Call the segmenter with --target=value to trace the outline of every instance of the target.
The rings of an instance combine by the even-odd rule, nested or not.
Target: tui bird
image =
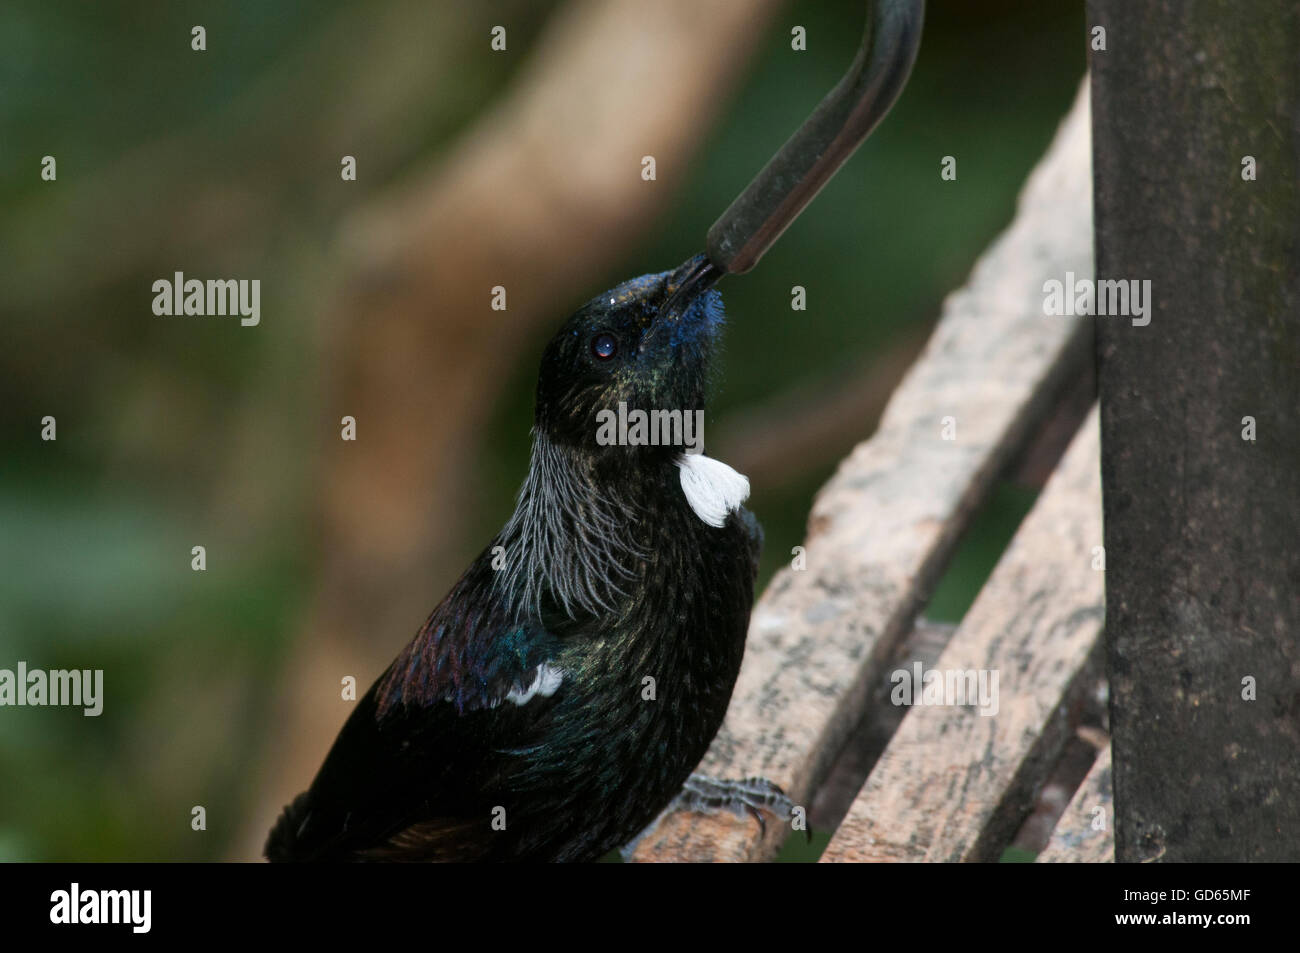
[[[424,627],[355,708],[309,790],[284,812],[265,846],[270,860],[592,860],[632,840],[679,794],[722,722],[741,662],[762,538],[755,516],[742,507],[749,482],[725,464],[672,443],[598,440],[600,413],[620,406],[647,411],[703,411],[710,366],[724,318],[716,271],[701,254],[676,270],[627,281],[584,305],[563,326],[545,349],[538,378],[532,459],[512,517],[432,613]],[[717,783],[696,777],[683,803],[786,813],[782,795],[760,781]]]
[[[271,861],[399,860],[418,861],[592,860],[630,843],[666,809],[722,810],[788,818],[794,806],[778,787],[761,778],[725,782],[692,773],[722,722],[741,663],[763,533],[753,515],[741,506],[750,490],[746,478],[679,437],[703,410],[710,367],[724,319],[717,279],[750,270],[890,109],[906,82],[919,46],[925,0],[870,0],[861,48],[847,74],[709,230],[705,251],[671,272],[633,278],[587,303],[568,320],[544,350],[538,381],[531,462],[512,516],[354,710],[308,791],[294,799],[272,830],[264,852]],[[610,440],[609,415],[630,420],[637,411],[652,421],[651,434],[621,427]],[[664,421],[684,424],[662,440]]]

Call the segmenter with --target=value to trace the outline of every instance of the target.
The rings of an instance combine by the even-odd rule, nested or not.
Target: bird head
[[[552,443],[600,454],[617,450],[670,457],[682,452],[683,446],[643,445],[608,442],[608,422],[633,411],[693,413],[703,411],[710,363],[724,318],[721,295],[711,287],[720,275],[701,254],[672,271],[642,276],[618,285],[582,306],[549,342],[541,363],[537,390],[536,427]]]

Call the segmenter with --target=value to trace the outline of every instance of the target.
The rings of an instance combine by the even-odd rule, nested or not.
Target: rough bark
[[[1097,317],[1107,571],[1107,624],[1118,861],[1294,860],[1300,853],[1300,525],[1300,165],[1300,7],[1292,0],[1261,0],[1246,5],[1220,0],[1090,0],[1090,22],[1106,29],[1107,50],[1091,52],[1094,110],[1096,253],[1099,278],[1151,280],[1151,323],[1138,327],[1125,317]],[[1242,179],[1246,155],[1257,162],[1257,180]],[[1246,416],[1255,420],[1255,440],[1243,439]],[[1257,684],[1255,701],[1243,698],[1248,678]]]

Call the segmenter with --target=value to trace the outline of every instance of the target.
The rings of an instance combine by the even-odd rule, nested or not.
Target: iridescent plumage
[[[665,315],[662,309],[698,260],[676,271],[633,279],[594,299],[574,314],[546,348],[539,375],[532,461],[513,515],[353,712],[310,789],[288,808],[267,843],[272,860],[591,860],[630,840],[672,800],[704,753],[723,718],[743,652],[762,531],[730,487],[713,526],[700,517],[683,491],[679,446],[603,446],[596,442],[596,414],[623,401],[636,409],[702,410],[709,366],[724,313],[717,291],[686,289],[681,307]]]

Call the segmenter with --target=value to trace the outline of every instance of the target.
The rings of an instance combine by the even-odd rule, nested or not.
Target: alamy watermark
[[[179,316],[184,315],[211,316],[240,315],[240,324],[245,327],[258,325],[260,321],[260,279],[209,279],[205,281],[197,279],[185,279],[183,272],[175,272],[172,280],[158,279],[151,285],[155,295],[152,306],[153,314],[161,316]]]
[[[50,923],[58,925],[129,925],[136,934],[150,933],[152,892],[148,889],[99,890],[83,889],[79,883],[71,882],[69,890],[56,890],[51,893]]]
[[[18,661],[16,670],[0,669],[0,706],[83,706],[83,714],[88,717],[101,715],[103,708],[103,670],[28,670],[26,661]]]
[[[628,409],[626,401],[619,401],[617,410],[603,409],[596,413],[597,425],[596,440],[600,446],[681,446],[687,454],[700,454],[703,449],[703,435],[704,413],[702,409],[693,411]]]
[[[924,669],[922,663],[917,660],[910,669],[899,669],[891,673],[890,679],[894,686],[891,692],[891,702],[897,706],[968,706],[977,708],[981,716],[995,716],[999,709],[998,687],[999,670],[949,669]]]
[[[1105,279],[1098,281],[1088,278],[1076,278],[1075,273],[1067,271],[1063,282],[1057,279],[1050,279],[1043,284],[1044,314],[1051,316],[1132,316],[1132,326],[1144,327],[1150,323],[1152,302],[1150,279]]]

